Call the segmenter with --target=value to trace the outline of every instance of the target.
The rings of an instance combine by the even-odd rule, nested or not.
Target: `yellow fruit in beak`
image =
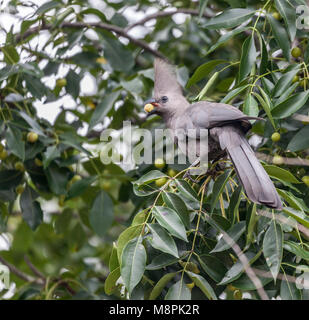
[[[144,107],[144,111],[148,113],[152,111],[154,108],[155,107],[151,104],[146,104]]]

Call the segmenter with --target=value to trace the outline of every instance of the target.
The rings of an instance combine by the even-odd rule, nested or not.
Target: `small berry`
[[[281,14],[280,16],[279,12],[275,11],[272,15],[275,19],[279,21],[280,19],[281,21]]]
[[[292,81],[292,83],[295,83],[299,81],[299,76],[297,75],[295,75]]]
[[[17,162],[16,162],[14,166],[16,170],[24,172],[22,171],[25,171],[25,168],[23,163],[19,161]]]
[[[82,179],[82,177],[80,175],[76,174],[76,176],[75,174],[71,180],[72,183],[76,182]]]
[[[7,158],[8,154],[6,150],[2,150],[0,153],[0,158],[1,160],[5,160]]]
[[[176,176],[177,173],[174,169],[170,168],[168,170],[168,174],[171,178],[172,177]]]
[[[107,61],[104,57],[100,57],[96,59],[96,62],[100,64],[106,64],[107,62]]]
[[[304,176],[303,175],[302,180],[309,188],[309,176]]]
[[[277,165],[281,165],[285,162],[284,161],[283,157],[279,156],[280,155],[275,155],[273,158],[272,163],[273,161],[273,164]]]
[[[273,142],[277,142],[281,139],[281,135],[277,132],[276,132],[272,134],[271,138]]]
[[[236,290],[233,292],[233,296],[235,300],[242,300],[242,292],[240,290]]]
[[[156,158],[154,164],[156,168],[160,169],[164,168],[165,164],[165,163],[164,159],[161,158],[157,158],[157,160]]]
[[[302,50],[298,47],[294,47],[291,51],[292,56],[295,58],[297,58],[301,56],[302,52]]]
[[[25,189],[23,185],[18,185],[15,190],[17,194],[22,194],[23,193]]]
[[[156,186],[158,187],[162,187],[167,181],[168,180],[164,177],[163,177],[161,178],[160,178],[155,181]]]
[[[59,88],[66,86],[67,82],[68,81],[64,78],[59,78],[61,79],[57,79],[56,82],[56,87],[61,87]]]
[[[27,141],[31,143],[35,143],[38,139],[38,134],[34,132],[29,132],[27,135]]]
[[[42,161],[38,158],[35,158],[34,163],[35,161],[35,165],[39,167],[43,166],[43,165]]]

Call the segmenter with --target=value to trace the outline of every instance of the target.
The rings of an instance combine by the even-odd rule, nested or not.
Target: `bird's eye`
[[[162,103],[166,103],[168,101],[168,97],[167,96],[163,96],[161,99]]]

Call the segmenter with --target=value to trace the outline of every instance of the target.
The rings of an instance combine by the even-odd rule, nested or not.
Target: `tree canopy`
[[[306,0],[274,0],[262,1],[242,0],[160,1],[58,0],[39,2],[10,0],[0,13],[1,22],[0,67],[0,241],[0,263],[9,267],[11,287],[0,292],[2,299],[222,299],[309,299],[309,138],[309,71],[309,38],[303,13]],[[262,117],[266,121],[253,121],[248,137],[265,169],[272,179],[284,204],[282,212],[248,202],[232,166],[228,164],[221,170],[199,177],[199,183],[183,177],[187,165],[167,164],[160,159],[153,159],[153,163],[126,167],[116,161],[105,165],[100,158],[107,151],[99,136],[107,130],[113,128],[118,135],[123,132],[123,121],[129,121],[134,128],[156,129],[164,127],[159,117],[146,118],[142,102],[151,97],[154,83],[153,62],[156,57],[168,60],[177,70],[177,76],[189,101],[205,100],[232,104],[248,115]],[[15,19],[11,27],[5,26],[1,16]],[[125,149],[117,148],[118,159],[126,157]],[[47,113],[53,116],[48,118],[40,116]],[[219,163],[211,163],[212,170]]]

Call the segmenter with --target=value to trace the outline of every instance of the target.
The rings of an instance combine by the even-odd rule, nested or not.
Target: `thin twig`
[[[181,8],[180,9],[176,9],[172,11],[159,11],[155,13],[148,15],[142,19],[128,26],[125,30],[126,31],[128,31],[135,27],[140,25],[144,25],[147,21],[160,18],[174,15],[178,13],[182,13],[191,15],[196,16],[200,15],[198,10],[191,9]],[[207,18],[211,18],[213,16],[209,14],[205,12],[204,12],[202,16]]]
[[[284,164],[289,165],[305,166],[309,166],[309,160],[301,158],[292,158],[282,157],[283,161]],[[256,152],[255,154],[259,159],[272,164],[273,156],[265,154],[260,152]]]
[[[27,255],[24,255],[24,259],[26,263],[29,267],[30,269],[33,273],[35,275],[43,280],[44,280],[45,283],[46,279],[46,278],[43,273],[40,272],[31,262]]]
[[[60,27],[64,29],[67,28],[83,29],[84,28],[94,28],[103,29],[108,31],[113,32],[120,36],[127,38],[130,42],[140,47],[146,51],[157,57],[167,60],[165,56],[157,50],[152,48],[144,41],[135,38],[130,35],[122,28],[111,24],[99,22],[95,23],[73,22],[63,22]],[[48,30],[53,29],[54,26],[51,24],[45,24],[47,25],[42,25],[31,28],[22,34],[15,35],[15,39],[16,43],[20,42],[24,39],[33,34],[35,34],[43,30]]]

